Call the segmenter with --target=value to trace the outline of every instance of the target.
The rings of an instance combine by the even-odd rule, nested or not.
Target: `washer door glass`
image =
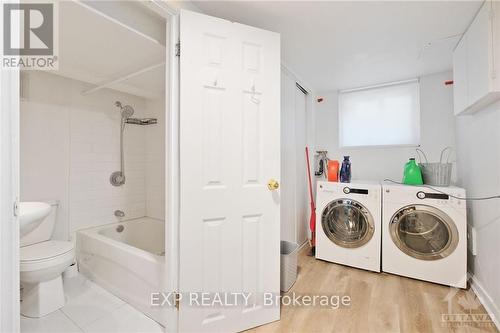
[[[374,231],[374,222],[372,217],[368,210],[361,204],[355,200],[347,199],[340,199],[331,202],[325,207],[322,213],[322,227],[325,234],[333,243],[346,248],[354,248],[359,247],[365,244],[372,238]]]
[[[390,225],[390,231],[392,239],[401,251],[415,258],[425,260],[435,260],[444,258],[451,254],[457,247],[459,238],[457,229],[451,218],[439,209],[430,206],[422,205],[411,205],[401,209],[392,217]]]

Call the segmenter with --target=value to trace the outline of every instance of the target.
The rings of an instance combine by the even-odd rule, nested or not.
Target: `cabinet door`
[[[491,88],[491,73],[492,69],[491,64],[492,51],[491,26],[490,16],[491,8],[491,1],[486,1],[483,5],[467,32],[467,43],[468,87],[469,105],[473,104],[490,92]]]
[[[456,48],[453,54],[453,58],[454,100],[454,112],[456,115],[460,113],[467,108],[468,104],[468,89],[467,66],[467,35],[465,35],[460,42]]]

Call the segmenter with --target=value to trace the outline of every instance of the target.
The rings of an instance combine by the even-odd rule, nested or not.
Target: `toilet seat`
[[[74,245],[72,242],[64,241],[47,241],[38,243],[20,248],[20,271],[23,272],[31,271],[59,265],[73,260],[74,256]]]
[[[20,248],[20,261],[37,261],[41,260],[50,259],[69,252],[74,249],[74,245],[72,242],[64,241],[46,241],[42,242]]]

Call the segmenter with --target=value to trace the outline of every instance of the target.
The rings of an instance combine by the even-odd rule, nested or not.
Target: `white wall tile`
[[[106,89],[90,95],[80,94],[90,85],[46,73],[33,72],[28,75],[29,93],[21,108],[21,200],[61,200],[55,235],[63,239],[77,230],[118,221],[113,212],[118,209],[125,211],[127,219],[145,216],[150,213],[152,217],[164,219],[164,136],[165,122],[163,101],[152,101]],[[115,101],[132,105],[135,110],[134,117],[159,117],[159,124],[150,126],[126,125],[124,139],[126,184],[121,187],[113,187],[109,181],[110,174],[120,168],[119,142],[120,128],[120,110],[114,105]]]
[[[21,102],[20,123],[21,130],[20,145],[20,185],[21,201],[47,201],[58,200],[59,202],[54,238],[63,240],[68,238],[69,194],[68,182],[69,178],[70,150],[69,129],[67,125],[69,121],[68,109],[63,106],[33,102]]]
[[[147,156],[146,174],[147,204],[147,215],[151,217],[163,220],[165,219],[165,132],[166,128],[165,105],[164,101],[152,101],[147,104],[147,109],[150,113],[152,117],[158,118],[158,125],[148,126],[146,134]]]

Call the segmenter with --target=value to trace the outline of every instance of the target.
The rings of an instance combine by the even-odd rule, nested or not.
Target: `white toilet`
[[[37,228],[28,233],[20,239],[21,246],[20,251],[20,278],[22,290],[21,314],[28,317],[42,317],[63,307],[65,303],[65,299],[62,280],[62,274],[74,261],[75,254],[73,242],[51,240],[56,220],[57,203],[52,203],[52,208],[50,213]]]

